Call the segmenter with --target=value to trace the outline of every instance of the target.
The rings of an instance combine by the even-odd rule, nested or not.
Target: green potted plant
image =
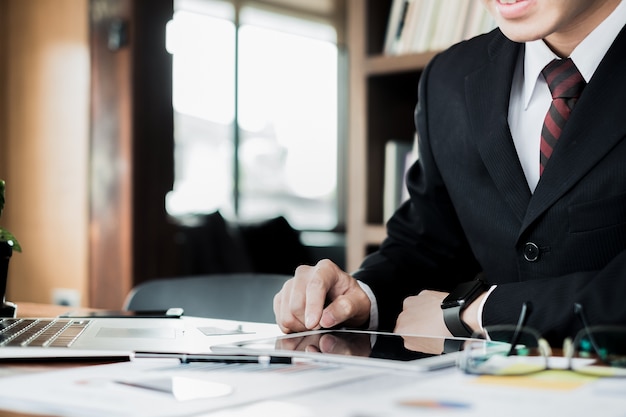
[[[15,237],[7,230],[0,226],[0,289],[2,297],[2,304],[0,307],[0,317],[14,317],[16,313],[16,308],[15,304],[6,301],[6,292],[9,262],[12,255],[13,251],[21,252],[21,246]],[[4,209],[5,197],[5,181],[0,179],[0,218]]]

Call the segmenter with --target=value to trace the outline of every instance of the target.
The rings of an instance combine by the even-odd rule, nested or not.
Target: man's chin
[[[506,24],[504,25],[500,25],[500,29],[505,36],[512,41],[520,43],[530,42],[542,39],[544,34],[534,31],[529,31],[527,27],[521,28],[514,24]]]

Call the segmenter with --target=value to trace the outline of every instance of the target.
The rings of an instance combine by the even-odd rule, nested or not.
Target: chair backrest
[[[133,288],[126,298],[123,309],[130,310],[157,310],[175,307],[180,307],[184,309],[184,315],[267,323],[274,323],[273,302],[274,295],[279,292],[283,285],[292,276],[276,274],[244,273],[216,274],[158,279],[142,283]]]

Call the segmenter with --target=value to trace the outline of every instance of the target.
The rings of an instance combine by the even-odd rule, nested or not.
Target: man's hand
[[[445,324],[441,307],[442,302],[449,293],[429,290],[423,290],[418,295],[409,297],[404,300],[403,306],[403,310],[398,317],[395,330],[396,333],[405,334],[438,336],[451,337],[452,335]],[[478,317],[479,306],[487,293],[483,293],[476,298],[462,313],[462,319],[471,329],[475,331],[479,330]]]
[[[345,356],[358,356],[369,357],[371,353],[371,342],[370,335],[365,333],[343,334],[339,336],[328,333],[322,333],[284,339],[278,341],[276,347],[278,350],[298,351],[344,355]]]
[[[442,302],[449,293],[427,290],[423,290],[418,295],[409,297],[404,300],[403,306],[403,310],[398,317],[394,332],[409,335],[417,335],[440,336],[450,337],[452,336],[445,324],[441,307]]]
[[[329,260],[321,260],[314,266],[300,266],[296,269],[294,278],[286,282],[282,289],[274,298],[274,307],[277,323],[283,332],[288,333],[324,328],[330,328],[342,323],[349,326],[360,326],[367,322],[370,312],[371,302],[356,280]]]

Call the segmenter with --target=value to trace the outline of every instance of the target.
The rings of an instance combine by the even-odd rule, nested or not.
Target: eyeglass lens
[[[547,354],[538,334],[531,330],[512,326],[497,327],[487,328],[482,336],[487,341],[483,342],[471,342],[464,351],[459,360],[459,367],[468,373],[498,375],[520,375],[537,372],[547,368]]]
[[[603,326],[585,329],[578,334],[573,343],[573,351],[571,363],[571,368],[576,371],[599,376],[626,376],[626,328],[621,327]]]
[[[508,326],[487,328],[484,334],[478,336],[487,340],[478,342],[472,342],[468,344],[459,360],[459,367],[466,372],[476,374],[505,375],[521,375],[540,371],[548,369],[548,358],[551,354],[546,342],[536,332],[531,329]],[[605,377],[626,377],[626,328],[620,327],[599,326],[585,329],[579,333],[572,343],[571,347],[564,349],[564,353],[569,357],[569,366],[571,370],[590,375]],[[509,345],[513,339],[518,338],[514,346]]]

